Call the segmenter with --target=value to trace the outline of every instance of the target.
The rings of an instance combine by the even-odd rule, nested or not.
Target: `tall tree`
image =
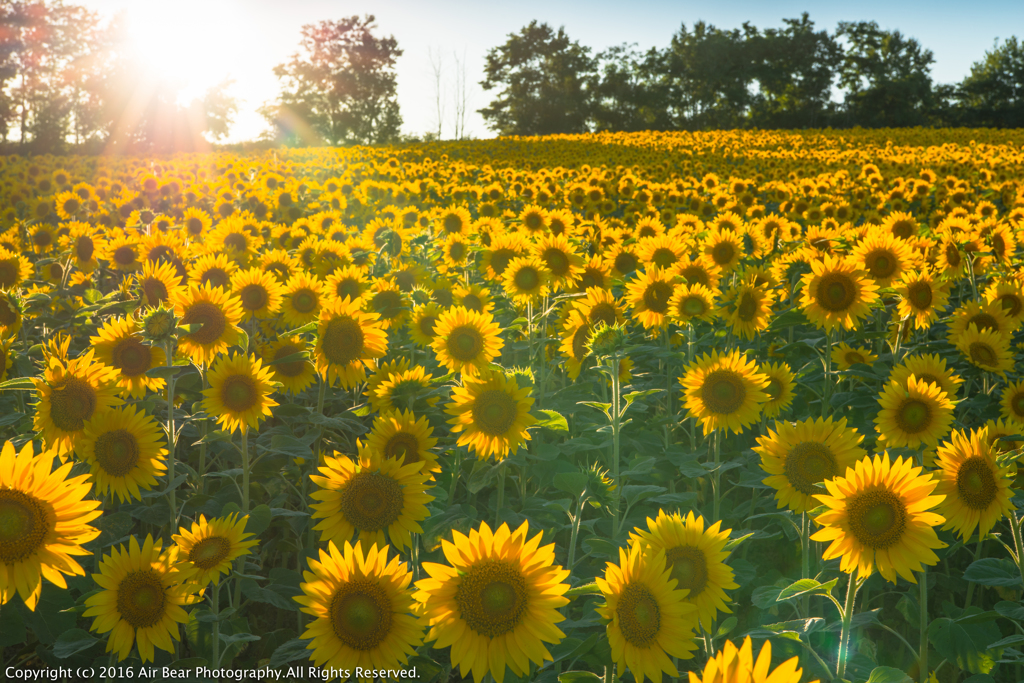
[[[393,36],[378,38],[373,34],[377,28],[373,15],[361,19],[357,16],[305,25],[302,29],[300,48],[288,62],[275,67],[274,73],[283,82],[283,89],[276,102],[263,108],[262,114],[293,142],[299,142],[297,131],[308,130],[330,145],[386,143],[397,138],[402,121],[397,100],[395,63],[402,52]]]
[[[959,84],[956,94],[962,113],[960,118],[968,125],[1011,127],[1024,126],[1024,43],[1014,36],[986,53],[982,59],[972,65],[970,74]]]
[[[517,34],[510,34],[505,44],[491,49],[486,56],[485,78],[480,84],[485,91],[497,90],[496,96],[487,107],[479,110],[490,128],[502,135],[536,135],[585,132],[588,128],[591,102],[588,86],[596,73],[596,65],[589,49],[570,39],[562,27],[556,31],[548,25],[533,21]]]
[[[671,129],[672,122],[668,115],[667,89],[659,79],[658,66],[661,62],[659,52],[653,49],[646,53],[639,53],[633,45],[623,44],[603,51],[597,55],[598,75],[592,88],[593,100],[592,120],[595,130],[628,131]]]
[[[934,61],[933,52],[923,48],[916,39],[904,37],[899,31],[885,31],[875,22],[841,22],[836,33],[848,43],[840,72],[840,83],[846,90],[847,122],[868,127],[891,127],[921,125],[928,123],[933,96],[930,66]]]

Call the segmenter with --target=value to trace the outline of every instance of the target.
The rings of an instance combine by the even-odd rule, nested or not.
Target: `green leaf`
[[[267,529],[272,521],[273,515],[270,507],[265,504],[261,504],[254,508],[249,513],[249,518],[246,524],[245,531],[257,535],[257,536]]]
[[[1024,604],[1017,602],[1001,601],[994,606],[994,610],[1004,617],[1018,621],[1024,621]]]
[[[735,628],[738,623],[738,619],[734,616],[731,616],[723,621],[719,626],[713,638],[720,638],[727,635]]]
[[[586,489],[588,481],[587,475],[580,472],[563,472],[555,475],[552,480],[552,484],[558,489],[567,493],[575,497],[579,497]]]
[[[831,593],[837,583],[838,579],[834,579],[825,583],[821,583],[814,579],[807,578],[799,580],[781,590],[776,600],[780,602],[804,595],[826,595]]]
[[[588,681],[600,681],[603,679],[596,674],[588,671],[576,670],[578,671],[569,671],[558,675],[558,679],[559,683],[582,683]]]
[[[622,488],[622,495],[630,506],[643,499],[667,491],[664,487],[653,485],[629,485]]]
[[[1002,653],[1001,648],[990,648],[988,644],[997,642],[1002,635],[998,626],[993,622],[989,621],[981,623],[967,623],[943,617],[936,619],[929,625],[928,632],[929,639],[933,646],[961,668],[973,673],[989,673],[995,666]],[[983,610],[972,606],[964,615],[980,614]]]
[[[249,343],[249,338],[247,333],[242,328],[238,328],[239,338],[237,342],[237,346],[244,352],[242,353],[248,353]]]
[[[301,659],[308,659],[313,650],[306,649],[311,640],[307,639],[295,638],[284,643],[276,649],[270,659],[269,666],[274,667],[279,667],[290,662]]]
[[[0,647],[6,647],[25,642],[28,633],[23,619],[19,610],[15,609],[6,609],[0,619]]]
[[[973,562],[964,573],[963,578],[980,585],[1016,588],[1021,587],[1021,577],[1019,569],[1014,563],[1009,560],[1000,558],[985,558]]]
[[[316,331],[319,323],[316,320],[293,330],[290,330],[279,335],[278,338],[281,339],[310,332]]]
[[[538,419],[534,426],[547,428],[553,431],[568,432],[568,424],[566,418],[555,410],[539,410],[538,412],[546,416],[542,419]]]
[[[618,546],[606,540],[593,537],[585,539],[582,543],[582,548],[586,554],[599,559],[612,559],[618,557]]]
[[[914,683],[912,678],[904,672],[896,668],[885,666],[880,666],[873,669],[866,683]]]
[[[53,650],[55,656],[62,659],[88,649],[100,641],[85,630],[74,628],[61,634],[54,643]]]
[[[12,412],[0,416],[0,427],[9,425],[14,424],[21,420],[24,416],[24,414],[17,412]]]
[[[169,366],[156,366],[146,371],[145,375],[148,377],[152,377],[166,379],[175,375],[184,368],[190,367],[191,363],[183,363]]]
[[[573,587],[564,594],[569,597],[574,597],[580,595],[598,595],[602,593],[596,582]]]
[[[32,378],[24,377],[7,380],[1,383],[0,384],[0,390],[4,390],[8,389],[15,390],[35,390],[35,385]]]
[[[236,643],[253,642],[260,640],[261,636],[249,633],[223,634],[220,634],[220,640],[229,646]]]
[[[282,358],[271,361],[264,364],[270,366],[280,364],[290,363],[308,360],[309,359],[309,355],[308,351],[301,351],[289,355]]]

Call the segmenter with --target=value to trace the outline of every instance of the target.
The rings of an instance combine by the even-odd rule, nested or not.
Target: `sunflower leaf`
[[[290,662],[300,659],[308,659],[313,652],[306,647],[311,643],[310,639],[295,638],[286,642],[275,649],[269,663],[269,667],[279,667]]]
[[[806,595],[829,595],[839,579],[833,579],[825,584],[813,579],[808,578],[799,580],[782,589],[777,598],[778,603],[787,600]]]
[[[278,338],[281,339],[310,332],[316,331],[318,326],[318,321],[314,321],[302,326],[280,334]]]
[[[0,390],[10,389],[17,390],[35,390],[35,385],[32,378],[24,377],[7,380],[1,383],[0,384]]]
[[[880,666],[873,669],[866,683],[913,683],[913,680],[905,673],[899,669],[886,666]]]
[[[53,654],[58,658],[63,659],[93,647],[99,640],[84,630],[75,628],[64,632],[58,637],[53,647]]]
[[[249,517],[246,524],[245,529],[246,533],[251,533],[257,536],[268,528],[273,519],[273,513],[270,507],[265,504],[261,504],[252,509],[249,513]]]
[[[553,431],[564,432],[568,432],[568,424],[566,418],[555,410],[539,410],[537,411],[545,416],[543,419],[538,419],[534,426],[547,428]]]
[[[594,673],[587,671],[580,670],[578,671],[570,671],[559,674],[558,679],[559,683],[582,683],[586,681],[598,681],[602,680],[601,677]]]
[[[980,585],[1014,588],[1021,586],[1021,578],[1018,567],[1012,562],[1006,559],[998,558],[985,558],[973,562],[964,573],[963,578]]]
[[[282,358],[271,361],[263,364],[268,366],[304,361],[309,359],[309,354],[306,350],[291,354]]]

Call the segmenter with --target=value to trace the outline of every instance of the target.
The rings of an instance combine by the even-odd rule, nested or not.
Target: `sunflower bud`
[[[610,326],[600,321],[591,331],[588,337],[587,347],[596,357],[604,357],[616,355],[624,350],[628,341],[628,337],[624,327],[620,323]]]
[[[150,311],[145,317],[143,321],[143,336],[155,342],[162,343],[174,336],[178,323],[178,319],[173,310],[165,308],[161,306]]]

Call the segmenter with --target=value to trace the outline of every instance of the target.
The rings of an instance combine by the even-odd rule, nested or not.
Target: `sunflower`
[[[700,260],[692,260],[687,263],[682,264],[678,270],[678,277],[687,284],[691,286],[696,285],[700,285],[713,292],[717,292],[722,272],[716,265],[707,263]]]
[[[535,257],[520,257],[509,262],[502,276],[502,281],[506,295],[518,304],[524,304],[536,301],[549,293],[550,272],[542,261]]]
[[[609,269],[600,255],[595,254],[583,265],[582,272],[579,278],[577,286],[577,291],[585,291],[591,288],[609,289],[611,285],[611,279]]]
[[[99,573],[92,576],[101,590],[86,599],[85,617],[95,617],[90,629],[102,633],[111,632],[107,640],[106,652],[116,652],[119,662],[128,657],[133,645],[137,644],[139,657],[143,662],[154,661],[154,647],[170,652],[174,650],[172,639],[179,640],[180,624],[186,622],[188,615],[182,607],[192,603],[198,586],[191,581],[196,569],[190,562],[180,562],[178,547],[174,546],[162,551],[162,541],[147,536],[141,548],[136,536],[131,536],[128,549],[121,545],[105,555],[99,564]]]
[[[255,318],[260,319],[275,317],[281,306],[284,288],[279,284],[272,274],[258,268],[252,268],[248,270],[238,270],[231,276],[230,287],[232,295],[237,297],[240,302],[246,320]]]
[[[396,370],[383,375],[379,367],[374,377],[380,376],[380,380],[371,387],[371,383],[368,379],[366,393],[372,408],[382,414],[396,410],[407,408],[417,412],[428,411],[437,403],[439,397],[435,395],[434,384],[440,381],[420,366]]]
[[[141,254],[141,245],[137,234],[118,231],[111,234],[105,246],[104,258],[108,261],[115,270],[123,272],[133,272],[140,269],[142,265]]]
[[[581,371],[583,362],[589,353],[588,342],[592,334],[593,326],[583,316],[579,310],[572,309],[563,324],[562,340],[559,349],[562,354],[566,359],[566,373],[570,379],[576,381]]]
[[[304,271],[299,271],[290,278],[285,287],[280,317],[287,326],[294,328],[303,326],[317,319],[321,312],[321,307],[327,298],[324,284],[318,279]]]
[[[238,268],[238,265],[224,254],[207,254],[197,258],[189,271],[188,283],[197,286],[209,285],[227,290],[230,286],[232,276]]]
[[[624,278],[634,273],[641,264],[639,257],[634,253],[634,247],[630,245],[617,244],[605,253],[604,264],[614,277]]]
[[[489,313],[479,313],[459,307],[448,310],[439,316],[433,330],[434,337],[431,343],[438,361],[452,373],[459,372],[465,375],[475,375],[486,369],[492,360],[499,355],[504,342],[500,334],[500,328]]]
[[[454,306],[460,306],[468,310],[483,313],[492,313],[494,305],[490,292],[484,287],[478,284],[465,285],[461,284],[455,284],[452,290]]]
[[[268,370],[272,373],[271,380],[280,383],[283,389],[293,394],[299,394],[312,384],[316,377],[316,371],[308,356],[306,342],[297,336],[282,338],[261,347],[260,352]],[[302,357],[296,357],[300,354],[306,354]]]
[[[690,324],[698,320],[713,321],[716,314],[714,303],[715,293],[705,286],[698,284],[686,284],[677,286],[675,292],[669,303],[669,317],[681,324]]]
[[[637,247],[637,255],[647,268],[658,268],[675,272],[681,264],[688,260],[686,253],[686,246],[679,236],[674,234],[661,234],[649,237],[639,240]]]
[[[725,592],[739,587],[734,581],[733,570],[724,562],[729,554],[724,548],[729,539],[731,530],[720,531],[721,521],[717,522],[705,530],[705,521],[703,517],[695,517],[691,510],[685,518],[680,513],[668,514],[660,509],[656,519],[647,518],[648,531],[637,528],[630,536],[630,543],[641,543],[647,551],[664,551],[666,564],[671,578],[676,580],[676,589],[688,590],[685,600],[697,607],[697,617],[703,629],[710,633],[717,612],[731,613],[725,603],[728,597]]]
[[[829,331],[841,326],[846,329],[854,329],[859,320],[867,315],[872,304],[878,299],[877,285],[867,279],[864,272],[856,269],[852,261],[826,255],[822,260],[815,259],[811,264],[812,272],[803,276],[804,289],[801,302],[805,315],[817,327]]]
[[[762,404],[768,401],[770,397],[763,391],[768,384],[768,378],[758,372],[756,362],[748,359],[738,350],[721,353],[715,349],[710,356],[705,354],[688,366],[685,376],[679,378],[685,399],[685,405],[690,417],[697,419],[701,424],[705,434],[717,429],[724,429],[739,433],[759,418]]]
[[[734,232],[727,231],[715,231],[703,240],[703,259],[707,264],[712,265],[719,269],[724,273],[728,273],[738,266],[744,253],[744,249],[741,237]]]
[[[890,382],[894,381],[906,387],[909,376],[914,375],[920,381],[937,384],[944,393],[951,399],[955,399],[963,380],[950,369],[947,369],[945,359],[935,354],[907,355],[901,363],[894,367],[889,377]]]
[[[155,307],[170,300],[171,296],[181,290],[181,279],[174,265],[167,263],[158,263],[151,261],[146,261],[143,265],[141,272],[136,275],[136,282],[142,294],[143,301],[146,305]]]
[[[1019,281],[999,281],[988,286],[983,294],[987,303],[998,302],[1005,314],[1018,324],[1024,320],[1024,289]]]
[[[602,288],[592,287],[585,290],[585,296],[573,301],[573,307],[591,324],[603,323],[609,326],[624,322],[624,318],[617,299],[611,291]]]
[[[285,249],[277,249],[263,252],[259,257],[258,261],[260,269],[272,273],[279,283],[284,284],[297,272],[301,269],[301,265],[298,259],[290,254]]]
[[[378,314],[379,323],[383,330],[392,329],[396,330],[401,329],[408,318],[409,299],[394,282],[384,278],[378,278],[371,286],[370,290],[364,296],[362,300],[364,310]]]
[[[768,396],[768,400],[762,406],[762,410],[765,417],[776,417],[792,403],[794,397],[795,377],[790,367],[785,363],[780,362],[770,365],[766,364],[759,366],[758,371],[768,379],[768,383],[763,389],[764,393]]]
[[[337,381],[345,388],[352,388],[365,377],[365,367],[387,352],[387,334],[378,321],[378,314],[361,311],[361,300],[331,299],[325,302],[321,310],[314,356],[316,367],[324,381],[332,385]]]
[[[252,355],[234,353],[230,356],[221,356],[208,373],[209,388],[203,390],[204,399],[202,403],[203,409],[210,415],[215,416],[222,429],[232,432],[238,429],[244,434],[249,427],[258,429],[260,420],[271,414],[271,408],[279,404],[271,398],[274,388],[270,369],[263,366],[261,360]]]
[[[930,474],[922,474],[922,467],[914,467],[912,460],[899,457],[892,463],[888,455],[862,458],[843,475],[823,481],[828,493],[814,496],[829,509],[814,519],[823,528],[810,537],[816,541],[831,541],[822,559],[841,558],[841,570],[851,574],[857,570],[859,578],[867,578],[877,570],[886,580],[895,583],[897,574],[912,583],[917,583],[912,571],[922,571],[922,564],[933,565],[939,561],[933,550],[946,547],[938,538],[933,527],[945,522],[945,518],[931,510],[943,500],[941,496],[931,495],[938,483]]]
[[[787,507],[797,513],[807,512],[818,505],[813,496],[821,491],[818,485],[825,480],[841,475],[868,453],[858,445],[865,439],[856,429],[848,428],[845,418],[833,422],[832,418],[825,419],[818,417],[795,423],[775,422],[775,431],[769,429],[767,435],[756,438],[759,445],[752,450],[761,457],[761,467],[770,476],[762,482],[775,489],[779,508]]]
[[[320,488],[309,496],[317,502],[310,506],[314,511],[311,519],[320,520],[313,529],[320,532],[321,542],[347,543],[355,537],[366,545],[373,544],[384,547],[388,539],[398,550],[411,547],[411,533],[423,533],[419,523],[430,515],[426,505],[435,498],[427,493],[426,482],[430,476],[418,461],[405,464],[398,458],[388,458],[359,444],[359,459],[326,456],[319,471],[323,476],[311,475],[311,480]]]
[[[75,443],[75,453],[90,466],[92,480],[99,495],[115,494],[121,502],[142,499],[140,489],[149,491],[166,470],[165,462],[167,454],[162,426],[151,416],[133,406],[125,406],[98,413],[85,423],[83,435]]]
[[[640,543],[634,543],[629,551],[619,548],[619,564],[607,563],[604,577],[594,579],[606,602],[597,608],[598,614],[607,621],[607,635],[613,660],[622,672],[627,666],[638,682],[648,677],[655,683],[661,683],[663,672],[676,678],[679,674],[671,658],[690,659],[695,649],[694,634],[699,618],[697,606],[686,599],[689,590],[677,588],[677,582],[666,562],[666,552],[661,549],[647,549]]]
[[[372,428],[367,438],[367,446],[371,452],[379,453],[385,458],[395,458],[403,465],[415,462],[421,464],[423,471],[434,473],[441,471],[436,454],[430,450],[437,444],[437,439],[432,437],[433,430],[426,417],[421,416],[417,419],[413,412],[406,410],[383,414],[374,419]]]
[[[966,543],[977,527],[980,538],[985,536],[1000,519],[1011,514],[1016,508],[1010,501],[1013,478],[1009,467],[996,461],[998,452],[992,445],[986,428],[968,433],[957,430],[952,433],[951,439],[940,446],[937,451],[938,483],[935,493],[946,497],[938,506],[938,512],[947,519],[944,529],[954,529]]]
[[[434,228],[435,234],[447,236],[455,233],[464,234],[468,232],[472,222],[472,218],[468,210],[463,207],[448,207],[450,208],[438,211],[434,223]]]
[[[5,289],[10,289],[18,286],[31,277],[32,273],[32,264],[27,258],[19,254],[0,248],[0,288]]]
[[[369,286],[365,269],[352,265],[340,267],[325,279],[324,286],[326,291],[339,298],[358,299]]]
[[[97,330],[97,336],[90,338],[90,343],[97,359],[118,372],[117,382],[124,394],[133,398],[143,398],[147,391],[159,392],[166,384],[165,379],[147,376],[147,371],[154,367],[163,366],[166,360],[165,351],[158,346],[152,346],[144,343],[138,321],[127,318],[111,318]]]
[[[904,273],[896,286],[896,290],[900,297],[897,310],[901,317],[913,317],[915,329],[928,329],[947,305],[949,294],[949,286],[945,283],[937,283],[932,275],[926,271],[909,271]]]
[[[81,547],[99,536],[100,531],[88,523],[101,516],[100,501],[84,500],[91,490],[87,475],[68,478],[73,465],[69,462],[52,471],[52,458],[34,454],[32,441],[27,442],[17,454],[14,445],[7,441],[0,452],[0,605],[6,604],[17,592],[28,609],[34,611],[41,594],[43,577],[61,588],[68,588],[63,575],[84,576],[84,570],[71,556],[87,556],[91,552]]]
[[[739,649],[731,641],[727,641],[714,656],[707,661],[700,676],[693,672],[688,672],[689,683],[801,683],[803,670],[799,666],[799,658],[795,656],[787,660],[774,669],[771,669],[772,649],[770,640],[765,640],[755,661],[753,654],[751,637],[747,636]],[[821,683],[817,679],[809,683]]]
[[[106,248],[105,241],[97,227],[85,222],[74,221],[64,225],[68,228],[68,234],[62,238],[62,243],[71,251],[74,258],[73,265],[83,272],[90,273],[98,267],[97,255],[104,253]]]
[[[504,459],[510,452],[514,454],[522,442],[531,438],[527,429],[537,421],[529,411],[534,402],[528,386],[520,389],[514,377],[507,377],[503,372],[493,372],[479,377],[463,377],[463,386],[453,388],[451,395],[452,401],[445,409],[447,413],[454,416],[449,422],[451,432],[460,433],[457,446],[467,445],[482,461],[493,455],[499,460]]]
[[[182,325],[192,325],[195,329],[188,333],[180,336],[178,340],[178,351],[192,357],[197,363],[209,365],[219,355],[238,342],[240,330],[237,326],[242,316],[242,307],[238,297],[232,297],[222,289],[208,284],[201,287],[193,285],[172,293],[171,301]]]
[[[879,359],[876,355],[872,353],[869,348],[861,347],[854,348],[844,342],[840,342],[834,346],[831,356],[840,370],[848,370],[853,364],[861,364],[872,365]]]
[[[185,234],[192,240],[201,239],[204,235],[212,226],[212,218],[204,211],[196,207],[188,207],[184,212],[181,220],[181,224],[184,229]]]
[[[1005,335],[990,329],[980,330],[972,324],[968,329],[957,338],[954,342],[959,351],[974,365],[985,371],[1004,376],[1006,371],[1014,368],[1014,358],[1010,352],[1009,339]]]
[[[96,414],[122,402],[117,397],[118,390],[116,371],[93,359],[93,350],[75,359],[69,360],[53,355],[46,359],[46,367],[41,378],[37,377],[32,379],[38,395],[34,420],[34,429],[41,434],[47,447],[62,456],[72,451],[77,441],[82,435],[86,422]]]
[[[880,287],[885,287],[901,276],[913,263],[913,253],[906,241],[895,236],[889,231],[876,228],[857,244],[850,256],[858,268],[864,271]]]
[[[546,267],[551,274],[551,285],[553,289],[571,289],[579,278],[583,271],[583,259],[576,251],[565,234],[545,236],[538,241],[534,248],[534,254]]]
[[[997,303],[987,303],[983,304],[973,301],[968,301],[954,312],[949,325],[948,338],[952,344],[972,326],[981,331],[990,330],[1009,337],[1018,326],[1018,322],[1005,314],[1001,305]]]
[[[228,574],[231,570],[233,561],[242,556],[250,553],[250,549],[258,544],[258,540],[248,540],[254,535],[245,532],[248,516],[239,517],[236,511],[224,517],[207,520],[205,515],[200,515],[199,522],[193,521],[190,530],[183,527],[179,527],[179,534],[172,536],[182,558],[192,563],[197,571],[189,581],[201,587],[207,586],[211,581],[217,585],[222,574]]]
[[[0,383],[8,379],[8,372],[11,368],[13,363],[11,348],[15,338],[10,338],[0,342]]]
[[[647,329],[655,328],[667,323],[670,302],[675,293],[675,278],[670,272],[655,268],[643,272],[639,276],[628,283],[625,298],[631,309],[632,316],[636,319]]]
[[[539,666],[552,658],[545,644],[558,644],[565,636],[555,625],[566,618],[557,610],[569,603],[564,594],[568,589],[569,571],[555,564],[555,544],[540,546],[542,533],[529,538],[527,521],[513,531],[504,523],[494,533],[486,523],[481,522],[479,530],[471,529],[468,536],[453,530],[453,541],[442,540],[442,552],[452,566],[428,562],[421,566],[430,577],[417,582],[414,596],[422,619],[430,629],[426,637],[436,649],[451,647],[450,660],[465,679],[471,671],[476,683],[481,683],[488,672],[499,683],[503,682],[507,666],[519,679],[530,674],[531,662]]]
[[[723,320],[732,324],[732,333],[745,339],[752,339],[768,327],[771,315],[771,308],[775,298],[772,291],[756,284],[753,276],[741,281],[725,295],[719,313]]]
[[[436,325],[443,311],[442,307],[435,302],[431,301],[425,304],[414,307],[409,328],[410,337],[419,346],[423,348],[430,346],[436,335]]]
[[[412,574],[396,555],[388,562],[388,546],[343,543],[341,549],[331,541],[326,550],[320,549],[319,561],[311,558],[300,587],[303,593],[294,598],[313,619],[302,636],[309,641],[310,658],[315,665],[340,671],[395,669],[405,665],[422,641],[423,626],[413,614],[411,582]]]
[[[1010,384],[1008,383],[1003,389],[1000,402],[1001,414],[1008,420],[1019,425],[1024,425],[1024,380]]]
[[[508,233],[510,234],[499,235],[493,238],[488,249],[483,251],[480,263],[480,270],[489,280],[497,282],[501,280],[509,263],[518,258],[525,256],[527,252],[527,243],[523,236],[517,233]]]
[[[939,440],[949,432],[952,419],[953,404],[948,396],[938,385],[921,380],[912,375],[907,378],[906,386],[892,380],[879,397],[880,412],[874,420],[879,433],[878,439],[890,447],[900,447],[919,448],[922,444],[933,447],[937,446]]]

